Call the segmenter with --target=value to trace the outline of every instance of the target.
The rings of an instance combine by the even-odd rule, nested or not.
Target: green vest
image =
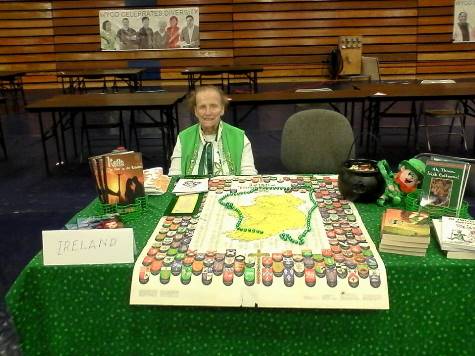
[[[224,156],[228,166],[230,175],[240,175],[241,171],[241,162],[244,145],[244,131],[240,129],[221,121],[221,138]],[[182,175],[191,175],[194,167],[198,159],[198,151],[200,144],[200,124],[196,124],[182,131],[179,135],[181,146],[181,169]]]

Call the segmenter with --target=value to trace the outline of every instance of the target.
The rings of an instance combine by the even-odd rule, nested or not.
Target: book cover
[[[468,259],[475,260],[475,251],[471,252],[465,251],[448,251],[447,254],[447,258],[456,259]]]
[[[475,251],[475,221],[471,220],[444,216],[442,219],[442,234],[440,241],[442,248],[453,250],[453,249],[465,251]]]
[[[208,178],[195,178],[191,179],[185,178],[181,178],[176,184],[172,192],[177,195],[195,194],[209,191],[208,190]]]
[[[426,252],[426,250],[422,252],[409,251],[405,250],[398,249],[396,248],[380,247],[379,250],[381,252],[397,254],[413,256],[418,256],[422,257],[425,256]]]
[[[381,245],[384,245],[389,247],[392,246],[397,246],[400,248],[416,249],[420,250],[427,249],[428,245],[429,239],[421,243],[416,243],[405,241],[401,241],[390,238],[383,238],[381,241]]]
[[[107,203],[107,195],[105,194],[105,190],[103,178],[104,174],[103,169],[103,165],[102,160],[104,156],[101,155],[97,156],[89,157],[89,163],[90,167],[95,183],[96,189],[99,199],[103,203]]]
[[[421,239],[428,240],[430,236],[429,215],[424,212],[414,212],[398,209],[388,208],[383,215],[381,226],[381,233],[382,239],[389,237],[403,238],[408,242],[412,240],[417,241],[421,241]]]
[[[119,214],[115,213],[107,214],[99,216],[81,217],[77,217],[77,229],[111,229],[124,228],[124,225],[120,219]]]
[[[134,203],[136,199],[145,195],[142,156],[140,152],[123,152],[125,153],[112,154],[106,155],[103,160],[105,173],[103,182],[108,204],[121,204],[125,205]]]
[[[392,242],[396,244],[405,245],[423,246],[427,246],[430,242],[430,236],[418,236],[416,240],[413,236],[402,236],[385,234],[382,237],[381,243],[383,241]]]
[[[468,172],[470,165],[462,162],[454,162],[429,160],[426,165],[425,175],[422,187],[422,194],[420,206],[432,206],[455,209],[459,209],[461,205],[468,176]]]

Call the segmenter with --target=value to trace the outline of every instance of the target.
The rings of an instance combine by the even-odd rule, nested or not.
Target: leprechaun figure
[[[385,193],[377,200],[378,205],[383,206],[390,204],[398,205],[402,202],[402,198],[407,194],[415,191],[422,181],[424,176],[425,167],[425,163],[418,159],[413,158],[399,162],[398,171],[395,175],[391,170],[386,160],[379,161],[377,165],[386,183]]]

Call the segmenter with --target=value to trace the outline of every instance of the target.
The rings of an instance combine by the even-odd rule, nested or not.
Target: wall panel
[[[475,67],[474,63],[475,55],[475,43],[452,43],[453,19],[453,1],[435,1],[419,0],[419,10],[418,23],[419,33],[417,41],[418,45],[417,72],[417,77],[430,79],[451,78],[466,78],[475,76]]]
[[[199,66],[241,64],[260,64],[266,69],[260,75],[262,82],[297,81],[313,81],[327,78],[327,54],[337,45],[338,37],[344,35],[363,35],[363,54],[369,56],[376,56],[380,59],[382,76],[387,79],[438,78],[475,76],[475,43],[452,43],[453,0],[407,0],[393,1],[367,0],[363,1],[325,0],[156,0],[157,7],[197,6],[200,10],[201,50],[100,52],[98,14],[101,9],[140,8],[124,0],[92,1],[73,0],[29,1],[0,2],[0,16],[3,26],[0,36],[0,70],[20,70],[28,73],[24,80],[28,88],[57,87],[56,71],[83,68],[124,68],[137,65],[141,60],[158,65],[163,84],[186,84],[181,72],[185,66]]]
[[[235,62],[244,64],[259,63],[266,65],[271,63],[293,65],[297,78],[301,80],[325,79],[328,74],[326,63],[329,51],[337,45],[339,36],[350,35],[363,35],[363,54],[380,57],[384,74],[392,78],[413,76],[415,70],[398,71],[399,66],[393,64],[408,62],[415,68],[416,55],[417,21],[417,1],[298,1],[276,1],[278,2],[235,0],[234,13]],[[312,64],[313,71],[298,70]],[[290,74],[284,70],[282,80]],[[273,54],[270,59],[268,53]]]
[[[54,44],[54,31],[52,15],[52,6],[51,1],[12,1],[4,3],[0,3],[0,19],[3,28],[0,34],[0,71],[23,71],[28,73],[24,80],[28,88],[30,82],[36,82],[43,86],[44,84],[55,83],[56,59]]]

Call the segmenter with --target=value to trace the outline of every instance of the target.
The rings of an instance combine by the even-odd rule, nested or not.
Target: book
[[[397,209],[389,208],[383,214],[381,222],[381,240],[379,250],[383,252],[397,253],[401,254],[419,256],[424,256],[430,241],[430,236],[429,215],[424,212],[414,212]]]
[[[124,228],[124,224],[122,222],[118,213],[111,213],[97,216],[81,217],[77,218],[75,223],[66,224],[65,226],[67,230],[88,229],[111,229]]]
[[[199,178],[195,179],[181,178],[176,184],[172,192],[177,195],[195,194],[199,193],[208,192],[208,178]]]
[[[420,204],[423,207],[431,206],[454,209],[459,211],[462,203],[470,169],[470,164],[462,162],[450,161],[443,161],[429,160],[426,164],[425,174],[422,186],[422,194]]]
[[[471,259],[475,260],[475,250],[474,252],[462,251],[448,251],[447,254],[447,258],[456,259]]]
[[[429,215],[424,212],[413,212],[400,209],[388,208],[383,215],[381,229],[382,238],[388,237],[403,238],[407,241],[426,241],[430,236]]]
[[[447,234],[447,235],[452,233],[451,229],[452,229],[454,224],[452,220],[445,217],[444,221],[446,225],[443,225],[443,219],[433,219],[432,223],[434,230],[434,234],[436,237],[442,250],[446,251],[447,255],[447,258],[456,259],[475,259],[475,250],[471,250],[463,248],[459,246],[455,247],[452,245],[448,245],[444,242],[443,237],[443,233]]]
[[[154,168],[147,169],[143,171],[144,175],[144,186],[146,194],[155,195],[160,195],[166,192],[168,188],[170,181],[170,177],[163,174],[163,167],[156,167]]]
[[[104,187],[108,204],[119,204],[124,205],[133,204],[137,198],[145,197],[144,182],[142,156],[140,152],[127,151],[127,152],[108,154],[103,157],[105,171],[104,180]]]
[[[379,251],[382,252],[398,254],[413,256],[418,256],[422,257],[425,256],[426,252],[426,249],[424,252],[414,251],[409,251],[401,249],[394,248],[382,247],[380,245]]]
[[[441,218],[439,219],[432,219],[432,223],[434,234],[442,250],[447,251],[465,251],[464,249],[445,245],[443,241],[442,240],[441,241],[443,232],[442,220]],[[447,225],[445,228],[446,234],[449,227]]]
[[[93,156],[88,159],[91,171],[95,180],[96,189],[99,199],[103,203],[107,203],[107,195],[105,194],[105,190],[103,181],[104,173],[103,166],[102,155],[97,156]]]
[[[475,221],[473,220],[451,217],[443,216],[441,224],[442,226],[442,234],[439,236],[442,249],[462,252],[463,251],[471,251],[475,252]]]
[[[397,246],[404,247],[412,249],[426,249],[429,243],[430,239],[428,237],[428,239],[424,241],[419,243],[420,242],[413,243],[415,242],[410,242],[402,240],[403,241],[399,240],[385,237],[384,241],[384,245],[389,246],[387,247],[393,246]]]
[[[419,235],[417,239],[413,239],[415,238],[411,236],[402,236],[395,235],[385,234],[385,241],[394,241],[392,242],[397,243],[400,245],[410,244],[419,245],[428,245],[430,242],[430,236],[420,236]]]

